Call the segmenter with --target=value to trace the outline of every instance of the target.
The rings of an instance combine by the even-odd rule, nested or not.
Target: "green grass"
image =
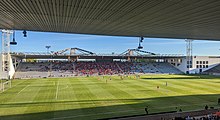
[[[81,119],[97,119],[123,116],[145,114],[144,107],[149,105],[149,112],[152,113],[162,112],[176,110],[176,107],[180,108],[184,111],[192,110],[203,109],[206,104],[210,106],[218,107],[217,103],[217,99],[220,98],[220,78],[209,76],[195,76],[173,75],[148,75],[144,76],[141,76],[141,79],[137,79],[133,76],[126,77],[122,81],[119,76],[112,76],[110,81],[109,76],[101,77],[88,77],[66,78],[37,79],[23,80],[13,80],[11,88],[4,92],[0,93],[0,119],[3,120],[14,119],[18,120],[39,119]],[[160,86],[159,90],[156,86]],[[165,85],[167,81],[168,86]],[[106,84],[106,79],[108,80]]]

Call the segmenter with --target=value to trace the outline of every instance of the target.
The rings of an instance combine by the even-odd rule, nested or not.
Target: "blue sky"
[[[134,37],[124,37],[102,36],[93,35],[71,34],[60,33],[36,32],[32,32],[28,31],[28,37],[26,38],[23,37],[22,31],[16,31],[16,40],[19,44],[16,46],[11,46],[11,51],[20,52],[46,52],[46,47],[45,49],[46,44],[51,46],[51,51],[58,51],[66,48],[77,47],[91,51],[97,53],[110,53],[114,52],[117,53],[121,53],[130,48],[137,48],[138,44],[138,39],[140,38]],[[186,52],[186,44],[184,40],[178,39],[172,39],[150,38],[145,38],[143,44],[144,50],[151,52],[162,54],[185,54]],[[193,55],[219,55],[220,53],[220,42],[216,41],[202,41],[194,40],[193,43]]]

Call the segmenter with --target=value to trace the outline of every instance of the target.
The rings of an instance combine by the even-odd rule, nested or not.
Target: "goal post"
[[[4,82],[1,80],[0,90],[3,92],[8,89],[12,87],[12,83],[11,80],[6,81]]]
[[[0,87],[0,91],[2,91],[2,89],[3,83],[1,78]]]

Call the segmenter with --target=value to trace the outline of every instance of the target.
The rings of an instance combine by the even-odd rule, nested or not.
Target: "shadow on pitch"
[[[59,120],[68,119],[99,119],[116,117],[125,116],[145,114],[144,109],[147,105],[149,109],[149,113],[154,113],[170,111],[174,111],[180,108],[184,111],[185,110],[199,109],[203,109],[206,104],[209,106],[217,106],[217,100],[220,96],[220,94],[215,94],[213,95],[201,95],[179,96],[166,97],[148,98],[126,99],[116,99],[94,100],[90,100],[70,101],[38,102],[22,103],[4,104],[0,104],[0,110],[10,110],[10,106],[12,109],[12,113],[15,109],[19,110],[22,107],[26,107],[28,108],[24,110],[32,111],[30,110],[32,109],[36,111],[44,110],[44,107],[48,109],[48,108],[52,109],[45,112],[39,112],[23,114],[21,110],[21,114],[13,115],[0,115],[0,120],[31,120],[29,119],[36,120],[50,120],[55,119]],[[82,108],[74,109],[74,107],[70,109],[65,109],[65,107],[72,106],[76,106],[77,105]],[[122,104],[119,105],[107,105],[115,102]],[[55,109],[59,107],[64,109],[58,110]],[[96,105],[104,105],[100,107],[96,107]],[[30,108],[27,106],[32,106]]]

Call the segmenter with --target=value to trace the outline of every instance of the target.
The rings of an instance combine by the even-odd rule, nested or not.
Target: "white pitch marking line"
[[[59,82],[57,83],[56,96],[56,101],[58,98],[58,92]]]
[[[19,94],[25,89],[31,85],[28,85],[25,87],[19,92],[16,94]]]

